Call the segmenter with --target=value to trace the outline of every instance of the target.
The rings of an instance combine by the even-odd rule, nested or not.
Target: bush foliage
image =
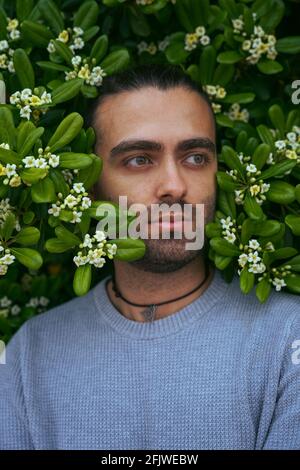
[[[105,240],[94,228],[98,220],[97,209],[103,202],[89,199],[89,191],[101,174],[101,157],[94,153],[95,131],[85,123],[84,117],[90,103],[100,94],[103,78],[137,64],[154,63],[176,63],[205,90],[212,102],[217,124],[219,151],[217,209],[214,221],[206,225],[206,234],[209,240],[209,257],[229,283],[236,271],[240,277],[240,289],[247,295],[253,288],[259,301],[265,303],[272,289],[300,294],[300,177],[299,66],[300,38],[297,34],[298,2],[275,0],[86,0],[0,0],[0,212],[0,335],[5,341],[30,317],[77,295],[83,295],[112,269],[110,259],[134,260],[143,255],[145,245],[139,240]]]

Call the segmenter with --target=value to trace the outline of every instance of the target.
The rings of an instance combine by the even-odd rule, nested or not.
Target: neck
[[[125,298],[131,302],[142,304],[154,304],[173,299],[185,294],[192,290],[205,278],[205,265],[203,257],[199,256],[183,267],[175,271],[166,273],[155,273],[141,270],[129,263],[114,260],[115,276],[115,280],[119,290]],[[209,285],[213,277],[214,269],[210,266],[210,273],[205,283],[195,292],[182,299],[163,305],[157,307],[155,319],[161,319],[183,308],[201,295]],[[109,298],[116,308],[125,316],[129,319],[142,322],[146,321],[142,314],[143,308],[130,305],[122,299],[116,296],[112,288],[112,282],[110,281],[107,287]]]

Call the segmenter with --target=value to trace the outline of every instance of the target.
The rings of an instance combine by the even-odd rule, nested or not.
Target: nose
[[[184,199],[186,195],[187,191],[187,187],[186,182],[181,172],[177,162],[172,159],[166,161],[159,169],[159,176],[157,179],[156,192],[156,196],[159,200],[168,199],[175,200]]]

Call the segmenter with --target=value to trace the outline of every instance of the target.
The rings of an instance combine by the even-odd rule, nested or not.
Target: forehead
[[[153,87],[146,87],[139,90],[127,91],[106,98],[100,106],[96,115],[95,126],[100,126],[104,145],[111,146],[124,139],[135,138],[150,138],[165,142],[174,140],[174,142],[191,136],[198,135],[215,140],[213,119],[209,106],[203,98],[195,92],[178,87],[163,91]]]

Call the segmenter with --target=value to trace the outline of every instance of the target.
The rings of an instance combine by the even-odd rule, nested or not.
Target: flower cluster
[[[48,213],[58,218],[62,210],[67,209],[71,209],[73,217],[70,221],[72,223],[77,223],[81,222],[82,211],[88,209],[91,205],[91,200],[88,196],[88,191],[87,193],[82,183],[74,183],[69,195],[62,201],[60,200],[53,204],[52,203],[52,208],[48,209]],[[58,193],[58,198],[63,199],[62,193]]]
[[[15,258],[15,256],[11,254],[10,250],[7,248],[5,249],[0,242],[0,275],[4,275],[6,274],[8,269],[8,265],[12,264],[14,262]]]
[[[242,152],[238,153],[238,157],[243,165],[244,165],[246,170],[246,174],[248,178],[248,184],[244,185],[244,187],[235,191],[235,202],[241,206],[244,202],[245,191],[249,189],[250,195],[255,198],[257,203],[261,205],[266,199],[265,193],[269,190],[271,184],[265,183],[262,179],[258,179],[261,173],[261,170],[257,170],[256,166],[252,163],[249,163],[251,157],[244,156]],[[234,181],[237,181],[238,177],[238,173],[237,170],[226,170],[226,173],[231,176]]]
[[[230,107],[228,111],[223,113],[228,116],[231,120],[236,121],[248,122],[249,120],[249,113],[247,109],[245,108],[241,109],[239,103],[233,103]]]
[[[0,69],[7,69],[9,72],[14,73],[15,71],[12,57],[14,53],[14,50],[10,48],[9,44],[7,40],[0,40]]]
[[[239,266],[243,269],[246,265],[248,271],[255,274],[260,273],[264,273],[266,270],[266,266],[261,260],[263,259],[258,255],[262,253],[262,248],[259,242],[255,239],[251,239],[247,244],[243,246],[244,252],[239,256],[238,261]],[[264,248],[268,251],[273,251],[274,247],[270,242],[269,245]],[[238,270],[239,276],[242,270]]]
[[[215,85],[203,85],[203,90],[207,93],[209,97],[212,102],[212,106],[214,113],[220,113],[222,109],[221,104],[213,102],[215,101],[213,100],[224,99],[226,96],[226,90],[222,87],[218,85],[214,86]]]
[[[83,33],[84,35],[84,31],[79,27],[75,27],[73,28],[69,28],[61,32],[56,39],[57,40],[66,44],[69,43],[68,45],[73,54],[75,53],[75,50],[79,50],[83,48],[85,45],[84,41],[82,38]],[[47,49],[49,53],[53,53],[56,51],[55,46],[52,39],[48,44]]]
[[[226,219],[223,218],[219,220],[222,227],[222,234],[224,239],[233,244],[236,240],[236,228],[234,225],[236,221],[235,220],[234,218],[233,221],[229,215]]]
[[[17,168],[16,164],[11,164],[7,163],[5,166],[0,163],[0,177],[5,177],[2,182],[4,185],[8,185],[12,187],[17,187],[21,185],[22,183],[21,179],[17,172],[16,168]],[[1,143],[0,146],[2,148],[9,150],[10,148],[9,144],[5,143]]]
[[[7,30],[9,34],[9,38],[12,40],[16,40],[20,38],[20,31],[18,30],[19,22],[17,19],[13,19],[7,18],[8,19]]]
[[[26,88],[21,91],[17,91],[10,96],[10,103],[16,106],[20,111],[20,117],[30,120],[31,113],[36,120],[40,115],[40,113],[45,113],[48,109],[35,109],[52,102],[51,94],[45,91],[39,96],[33,93],[30,88]]]
[[[72,185],[72,182],[76,174],[78,174],[79,169],[73,169],[72,171],[68,169],[63,169],[61,172],[66,182],[70,185]]]
[[[152,40],[149,44],[145,41],[141,41],[141,42],[137,44],[138,54],[140,54],[143,52],[147,52],[152,55],[154,55],[159,51],[164,51],[166,48],[170,43],[170,41],[169,36],[166,36],[162,41],[158,41],[157,46]]]
[[[271,276],[268,281],[274,285],[272,286],[275,286],[276,291],[280,291],[286,284],[284,280],[284,277],[291,274],[290,265],[274,268],[272,268],[270,272]]]
[[[242,43],[242,50],[249,54],[246,59],[250,64],[256,64],[264,54],[268,59],[275,60],[277,53],[275,48],[276,40],[276,36],[266,34],[264,30],[261,26],[255,25],[253,32],[248,38],[246,33],[244,30],[244,23],[243,18],[240,14],[239,18],[237,18],[232,20],[233,30],[235,34],[241,35],[245,38]],[[254,22],[256,19],[256,15],[257,14],[253,13]]]
[[[300,163],[300,127],[296,126],[293,126],[292,131],[286,134],[286,138],[283,140],[279,140],[275,141],[275,146],[277,150],[277,154],[293,160],[297,160],[297,163]]]
[[[89,85],[95,86],[99,86],[102,84],[103,78],[107,73],[99,66],[97,66],[90,68],[85,58],[82,65],[82,60],[81,56],[77,55],[72,58],[72,63],[74,70],[65,73],[65,80],[67,81],[78,77],[79,78],[84,79],[85,83]]]
[[[1,298],[0,299],[0,317],[4,317],[5,318],[9,316],[10,315],[14,316],[18,315],[21,310],[20,306],[16,304],[13,304],[12,300],[10,299],[9,299],[6,295]]]
[[[44,168],[48,169],[51,167],[56,168],[59,164],[59,156],[54,154],[51,154],[50,149],[50,147],[46,147],[44,151],[43,148],[39,148],[38,151],[38,159],[33,156],[27,156],[22,159],[22,163],[23,161],[25,165],[25,168]]]
[[[8,198],[4,198],[6,199],[1,199],[0,204],[0,227],[2,227],[9,213],[13,212],[14,207],[10,205],[10,199]],[[18,216],[16,216],[16,220],[15,229],[18,231],[22,230],[21,229]]]
[[[105,232],[96,229],[95,235],[92,238],[89,234],[85,234],[84,241],[78,246],[85,251],[79,251],[73,259],[74,262],[78,267],[85,264],[89,264],[93,265],[98,268],[102,267],[106,261],[105,256],[112,260],[117,251],[117,245],[115,244],[107,243]]]
[[[196,48],[199,43],[204,46],[210,44],[210,37],[204,33],[206,32],[206,31],[204,26],[198,26],[195,31],[195,32],[191,33],[187,33],[185,36],[185,44],[184,49],[187,51],[191,51]]]
[[[45,310],[45,307],[47,307],[50,301],[47,297],[43,296],[39,296],[41,297],[33,297],[24,305],[27,307],[31,307],[36,308],[39,313]]]

